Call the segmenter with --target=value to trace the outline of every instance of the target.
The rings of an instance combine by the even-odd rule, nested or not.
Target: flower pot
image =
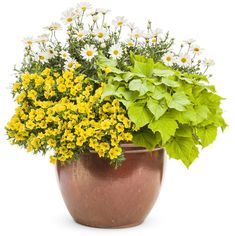
[[[70,213],[76,222],[89,226],[105,228],[115,228],[135,226],[142,223],[152,208],[159,194],[164,170],[164,149],[158,148],[150,152],[143,148],[138,147],[131,144],[123,144],[122,146],[124,153],[126,159],[121,166],[116,169],[111,166],[107,160],[98,157],[97,153],[93,152],[81,155],[80,160],[75,161],[71,164],[62,165],[57,161],[56,168],[60,187],[64,201]]]

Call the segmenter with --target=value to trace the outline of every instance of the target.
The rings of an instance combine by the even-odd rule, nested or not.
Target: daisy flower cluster
[[[181,43],[179,52],[177,53],[170,51],[166,53],[162,56],[162,60],[166,66],[172,67],[176,69],[178,69],[182,71],[202,73],[201,72],[202,67],[204,67],[204,71],[203,74],[206,72],[209,67],[214,65],[215,63],[213,59],[208,59],[206,58],[202,60],[200,57],[201,53],[202,55],[203,49],[199,45],[194,42],[197,42],[193,39],[187,39],[189,40],[185,40]]]

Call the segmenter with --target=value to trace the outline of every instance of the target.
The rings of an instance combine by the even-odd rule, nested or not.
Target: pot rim
[[[124,153],[141,153],[152,152],[162,150],[165,148],[157,147],[155,148],[151,151],[150,151],[147,149],[143,147],[135,145],[131,143],[122,143],[124,144],[120,144],[120,146],[123,150]],[[91,150],[88,152],[93,153],[98,153],[94,150]],[[133,150],[134,149],[128,150],[130,148],[136,148]]]

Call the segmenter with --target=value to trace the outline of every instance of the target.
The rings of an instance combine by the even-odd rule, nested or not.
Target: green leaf
[[[165,101],[160,101],[153,99],[150,98],[147,103],[147,106],[151,112],[154,116],[157,121],[166,111],[168,107],[167,106]]]
[[[142,62],[135,60],[134,63],[134,67],[132,71],[132,72],[142,74],[146,76],[147,77],[151,77],[153,73],[153,70],[154,64],[153,60],[151,60],[147,62]]]
[[[140,96],[144,95],[147,91],[148,93],[148,88],[146,84],[147,83],[141,82],[143,81],[139,79],[136,79],[132,80],[129,84],[129,89],[133,91],[139,91]]]
[[[144,103],[134,103],[130,105],[128,111],[128,115],[131,120],[131,121],[135,123],[138,128],[142,127],[149,123],[153,117],[153,116]]]
[[[133,141],[132,139],[133,144],[137,145],[138,146],[144,147],[151,151],[152,150],[159,144],[160,140],[160,136],[157,132],[157,134],[154,134],[151,130],[147,129],[145,130],[143,130],[133,133]]]
[[[101,100],[102,100],[106,97],[111,96],[118,96],[120,95],[117,90],[118,89],[118,85],[108,84],[107,84],[101,96]]]
[[[194,142],[192,138],[184,137],[175,137],[169,142],[165,145],[166,150],[170,157],[175,159],[180,160],[184,163],[187,168],[188,168],[198,155],[198,150],[194,143]]]
[[[167,142],[170,138],[170,137],[174,135],[176,130],[178,127],[177,122],[174,120],[168,118],[162,117],[158,120],[154,120],[150,123],[148,127],[154,132],[159,131],[162,137],[163,144]]]
[[[155,69],[154,68],[153,73],[154,76],[165,77],[173,76],[175,74],[174,71],[170,70],[160,69]]]
[[[178,82],[173,80],[169,78],[163,77],[162,79],[162,83],[168,86],[169,87],[174,87],[172,88],[176,87],[179,87],[179,83]]]
[[[160,86],[155,86],[155,88],[151,96],[152,96],[152,98],[159,100],[163,98],[164,97],[166,93],[166,89],[164,87]]]
[[[201,145],[204,147],[208,146],[209,145],[216,139],[217,133],[217,127],[213,126],[214,125],[210,125],[205,127],[199,128],[197,128],[197,134],[201,141]]]
[[[187,137],[191,138],[193,133],[192,128],[190,126],[186,125],[180,125],[178,129],[176,131],[175,136],[183,137]]]
[[[185,94],[184,92],[178,92],[174,93],[168,105],[169,105],[170,108],[173,108],[179,111],[183,111],[185,110],[185,106],[189,104],[190,104],[190,100],[188,98]]]

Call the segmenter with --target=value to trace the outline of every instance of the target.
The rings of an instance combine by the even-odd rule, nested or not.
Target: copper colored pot
[[[109,165],[107,161],[98,157],[97,153],[93,152],[82,155],[79,161],[74,161],[72,164],[62,165],[58,161],[56,167],[58,176],[58,180],[64,201],[70,213],[76,222],[89,226],[105,228],[115,228],[135,226],[142,223],[152,208],[159,194],[164,168],[164,149],[158,148],[150,152],[145,149],[129,144],[123,144],[122,147],[126,158],[121,167],[115,169]]]

